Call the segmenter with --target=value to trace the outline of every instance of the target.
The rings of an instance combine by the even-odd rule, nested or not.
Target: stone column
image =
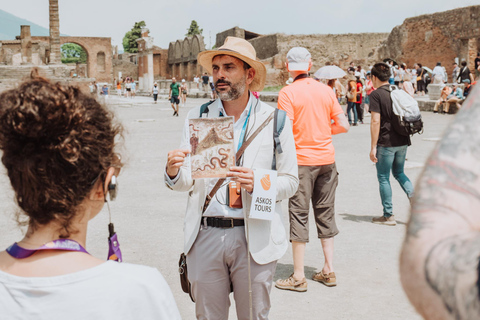
[[[147,62],[148,71],[147,69],[148,76],[147,81],[147,87],[145,88],[145,92],[146,91],[150,90],[153,86],[154,80],[154,69],[153,56],[153,52],[151,49],[146,58]]]
[[[21,33],[20,38],[21,38],[22,60],[22,64],[28,64],[32,63],[32,53],[31,49],[32,45],[31,40],[31,35],[30,26],[28,25],[21,25]]]
[[[50,28],[50,64],[61,64],[61,49],[60,38],[59,17],[59,13],[58,0],[49,0],[49,6]]]

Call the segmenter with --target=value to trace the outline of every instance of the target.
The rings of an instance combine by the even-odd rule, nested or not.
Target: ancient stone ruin
[[[65,82],[76,82],[84,89],[90,81],[105,82],[112,82],[112,57],[111,38],[93,37],[72,37],[60,36],[60,28],[58,0],[49,0],[50,37],[31,36],[30,26],[21,26],[20,35],[14,40],[0,40],[0,90],[13,86],[20,81],[28,77],[33,67],[37,68],[42,76]],[[74,43],[80,45],[87,54],[87,63],[85,71],[81,72],[81,66],[68,66],[61,63],[61,46],[66,43]],[[72,77],[73,74],[84,75],[84,78]],[[76,69],[73,73],[71,68]]]

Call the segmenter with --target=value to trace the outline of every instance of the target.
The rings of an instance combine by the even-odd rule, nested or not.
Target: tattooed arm
[[[402,284],[412,304],[425,319],[480,319],[479,283],[480,231],[480,88],[476,88],[474,95],[470,97],[427,162],[426,166],[417,186],[417,194],[412,207],[412,212],[400,258],[400,268]]]

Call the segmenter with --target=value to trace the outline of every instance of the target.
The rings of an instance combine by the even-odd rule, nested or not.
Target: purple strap
[[[77,242],[73,240],[69,239],[58,239],[47,243],[39,248],[35,249],[28,249],[21,247],[16,243],[12,244],[9,248],[6,249],[7,253],[11,255],[13,258],[20,259],[26,258],[41,250],[55,250],[72,251],[81,252],[89,254],[84,247],[83,247]]]
[[[113,234],[113,235],[109,237],[108,241],[109,245],[108,260],[119,261],[117,262],[122,262],[122,254],[119,245],[118,238],[116,233]]]

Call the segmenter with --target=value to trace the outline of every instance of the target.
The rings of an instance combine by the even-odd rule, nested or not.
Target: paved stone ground
[[[369,125],[370,118],[366,117],[364,126],[352,127],[349,133],[333,137],[340,179],[336,201],[336,217],[340,232],[335,241],[335,265],[339,285],[333,289],[308,279],[308,292],[300,293],[272,289],[270,319],[420,319],[409,303],[401,287],[398,269],[398,256],[409,214],[409,202],[392,176],[394,211],[399,224],[395,227],[374,225],[370,222],[372,217],[382,213],[375,168],[368,158],[370,144]],[[186,294],[181,291],[177,271],[178,258],[183,249],[183,219],[187,195],[171,191],[164,186],[163,173],[167,151],[178,147],[182,128],[187,111],[208,100],[202,99],[190,99],[180,112],[180,117],[172,117],[172,109],[164,98],[154,105],[151,98],[141,97],[130,99],[111,97],[109,103],[125,127],[124,159],[125,166],[119,178],[120,187],[118,199],[111,204],[112,218],[119,236],[125,262],[145,264],[159,269],[170,285],[181,313],[184,319],[195,319],[194,305]],[[422,169],[423,164],[444,130],[454,116],[435,115],[428,112],[423,114],[425,123],[425,134],[413,137],[413,146],[409,149],[406,173],[414,183]],[[22,233],[14,221],[15,206],[9,182],[2,165],[0,172],[0,249],[21,238]],[[94,256],[106,258],[108,213],[106,207],[90,224],[87,245],[88,249]],[[305,261],[307,278],[322,267],[323,259],[320,242],[316,237],[313,220],[310,224],[310,238]],[[275,280],[286,277],[293,271],[291,247],[278,263]],[[287,206],[284,202],[284,223],[288,229]],[[235,319],[233,296],[230,318]]]

